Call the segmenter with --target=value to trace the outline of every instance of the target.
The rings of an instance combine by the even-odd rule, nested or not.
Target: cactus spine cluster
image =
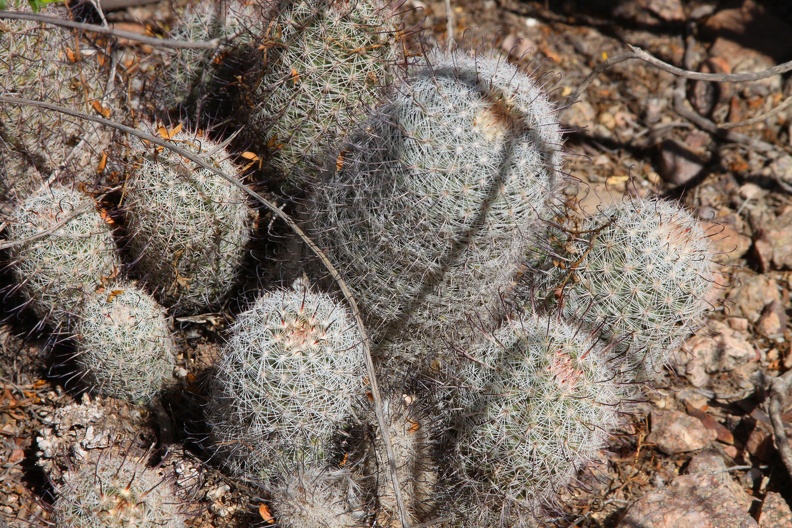
[[[53,507],[54,518],[57,526],[67,528],[120,528],[125,527],[152,528],[181,528],[187,525],[180,509],[180,502],[170,481],[162,477],[157,470],[145,466],[143,460],[134,458],[135,454],[121,453],[109,448],[106,454],[103,449],[100,455],[89,461],[84,461],[64,475],[64,484],[57,489],[58,497]]]
[[[68,329],[85,298],[106,280],[116,275],[121,266],[111,228],[98,211],[92,198],[72,188],[59,185],[44,186],[17,206],[9,226],[9,240],[22,242],[9,250],[10,266],[19,288],[36,314],[56,328]]]
[[[130,240],[128,246],[133,256],[138,274],[145,279],[161,302],[178,313],[188,313],[219,307],[235,285],[249,238],[252,214],[243,191],[218,175],[168,150],[144,145],[142,141],[133,140],[132,159],[133,168],[125,184],[125,211]],[[180,131],[169,131],[166,135],[179,146],[206,158],[226,174],[237,177],[238,171],[223,147],[206,138]]]
[[[559,489],[570,484],[579,470],[595,459],[605,446],[609,431],[619,423],[620,390],[606,362],[604,350],[582,332],[562,322],[536,316],[528,316],[507,323],[493,333],[490,339],[473,348],[470,353],[477,361],[468,363],[464,371],[460,397],[463,418],[458,446],[459,475],[464,493],[456,508],[457,514],[469,526],[482,526],[490,524],[479,524],[484,518],[509,519],[508,526],[521,525],[550,503]]]
[[[254,106],[248,124],[250,138],[271,152],[270,164],[292,183],[298,185],[312,178],[326,152],[345,136],[366,110],[378,102],[385,86],[392,82],[392,69],[397,57],[396,27],[388,6],[380,0],[280,0],[273,27],[268,29],[262,45],[264,55],[260,78],[249,80],[248,103]]]
[[[339,158],[339,169],[318,185],[312,232],[343,274],[375,329],[396,323],[414,326],[420,332],[436,335],[464,321],[466,313],[495,310],[499,294],[511,287],[513,275],[530,241],[530,235],[561,180],[561,135],[554,108],[533,80],[498,57],[474,57],[455,49],[430,52],[427,60],[363,127]]]
[[[364,395],[363,379],[365,370],[360,336],[347,309],[326,295],[312,292],[299,280],[294,288],[265,294],[258,299],[252,308],[240,315],[233,327],[232,334],[218,362],[209,413],[214,441],[225,457],[227,465],[233,472],[264,483],[280,470],[292,470],[299,465],[320,466],[329,459],[328,446],[352,411],[354,402]]]
[[[82,308],[75,330],[77,341],[76,358],[83,372],[82,382],[95,392],[117,398],[140,403],[150,403],[171,377],[175,364],[175,354],[173,341],[163,308],[144,291],[134,285],[125,283],[115,283],[89,296]]]

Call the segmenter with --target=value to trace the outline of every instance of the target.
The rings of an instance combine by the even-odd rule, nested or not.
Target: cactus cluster
[[[312,466],[324,463],[329,457],[328,448],[345,420],[351,417],[354,403],[365,394],[363,379],[365,371],[360,335],[345,307],[325,294],[315,293],[299,280],[292,289],[263,294],[249,310],[239,315],[218,363],[208,416],[212,426],[213,439],[225,456],[226,464],[233,472],[266,484],[271,476],[283,470],[292,470],[300,464]]]
[[[219,307],[234,287],[246,251],[252,217],[244,191],[215,173],[166,149],[146,145],[135,138],[130,154],[131,170],[125,183],[124,209],[127,229],[130,236],[128,247],[135,263],[135,271],[144,279],[161,302],[178,313],[190,313]],[[238,178],[238,171],[222,145],[195,134],[173,130],[164,134],[180,147],[203,157],[226,174]]]
[[[42,187],[16,207],[8,229],[8,239],[19,243],[9,249],[10,268],[18,284],[18,288],[41,320],[49,322],[53,327],[69,330],[84,298],[104,282],[117,274],[121,266],[111,227],[97,209],[94,199],[71,187],[55,185]]]
[[[397,58],[396,22],[387,3],[381,0],[280,0],[272,25],[261,35],[262,67],[247,79],[245,101],[253,108],[245,123],[250,139],[270,153],[268,162],[293,184],[299,185],[313,179],[328,149],[336,146],[363,116],[364,112],[378,103],[384,87],[392,82]]]
[[[124,453],[109,448],[106,453],[102,449],[99,456],[93,456],[94,460],[84,461],[64,475],[64,484],[57,489],[58,498],[53,506],[53,515],[57,526],[73,528],[118,528],[134,526],[140,528],[181,528],[186,526],[186,521],[181,511],[181,503],[174,490],[172,483],[155,469],[147,467],[142,455],[134,453]]]
[[[121,399],[143,403],[149,403],[154,399],[171,377],[175,364],[175,354],[173,341],[163,308],[143,290],[131,284],[114,283],[88,296],[80,311],[80,315],[75,330],[77,344],[75,356],[82,373],[82,382],[96,392]]]
[[[259,183],[298,212],[310,237],[323,249],[359,303],[374,355],[374,372],[369,372],[357,320],[322,271],[310,288],[306,279],[270,285],[232,324],[205,391],[209,447],[230,474],[263,488],[279,526],[399,526],[403,513],[411,525],[449,516],[449,526],[527,526],[540,520],[559,492],[596,458],[620,420],[628,385],[646,382],[701,319],[710,302],[714,279],[709,242],[695,220],[678,206],[655,199],[634,199],[577,221],[552,219],[563,184],[562,129],[542,85],[495,53],[487,57],[455,48],[433,49],[398,75],[394,69],[402,31],[390,5],[371,0],[282,0],[264,17],[264,3],[248,21],[221,19],[229,9],[238,17],[250,6],[244,1],[189,7],[171,36],[224,36],[244,24],[245,45],[212,53],[185,51],[175,54],[171,107],[188,105],[205,95],[207,78],[238,60],[241,47],[259,52],[259,64],[237,76],[244,96],[225,120],[249,114],[247,135],[269,153],[266,162],[309,198],[293,202],[276,179]],[[177,364],[165,309],[178,316],[228,307],[249,245],[253,222],[245,194],[229,181],[162,146],[131,137],[118,148],[126,177],[113,200],[126,245],[118,252],[110,225],[89,196],[55,184],[21,202],[9,222],[9,269],[36,314],[73,334],[81,377],[87,385],[111,397],[153,404]],[[183,522],[167,485],[152,469],[115,455],[70,470],[55,505],[55,520],[66,526],[181,526]],[[241,176],[225,146],[201,132],[183,133],[180,126],[154,132],[236,179]],[[374,373],[386,389],[380,424],[371,408]],[[18,116],[0,126],[3,141],[18,123]],[[0,149],[6,168],[16,158]],[[72,67],[68,60],[56,68],[60,74]],[[141,279],[141,287],[128,281],[127,273]]]

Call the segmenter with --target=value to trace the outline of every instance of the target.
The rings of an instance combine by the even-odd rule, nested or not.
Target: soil
[[[581,473],[579,484],[561,495],[562,511],[549,526],[616,527],[634,502],[664,488],[687,469],[697,451],[666,453],[650,440],[652,412],[676,410],[693,417],[718,435],[707,445],[725,460],[728,478],[747,515],[762,523],[763,505],[770,500],[792,503],[792,479],[785,471],[773,443],[763,399],[767,380],[792,368],[789,290],[792,286],[792,261],[784,251],[792,246],[792,108],[786,108],[754,124],[711,132],[675,111],[674,94],[712,123],[739,123],[781,106],[792,93],[789,73],[750,83],[679,82],[675,76],[639,60],[624,61],[599,74],[570,107],[567,98],[597,65],[636,46],[670,64],[689,69],[719,73],[757,71],[791,59],[792,5],[776,2],[708,0],[536,1],[500,0],[451,0],[453,34],[463,46],[502,49],[518,64],[540,75],[562,109],[560,118],[566,128],[567,172],[579,182],[568,189],[569,199],[588,212],[627,196],[659,196],[681,202],[709,226],[723,274],[720,298],[709,315],[710,323],[680,351],[678,363],[633,411],[623,429],[615,431],[601,461]],[[123,417],[133,425],[131,441],[143,449],[153,448],[161,469],[177,468],[179,491],[190,504],[190,527],[267,526],[268,512],[258,491],[220,473],[201,444],[205,431],[188,418],[200,411],[202,388],[236,307],[223,312],[174,321],[180,333],[179,382],[167,396],[160,414],[82,393],[69,382],[69,344],[47,335],[28,312],[8,311],[0,329],[0,526],[47,526],[59,471],[70,454],[60,443],[85,442],[87,428]],[[444,40],[449,36],[445,1],[407,0],[408,18],[426,27],[426,37]],[[134,26],[166,26],[174,11],[168,2],[110,12],[108,18]],[[716,347],[745,352],[733,361],[696,365]],[[128,53],[146,60],[163,60],[158,49],[130,45]],[[95,416],[75,416],[71,409],[95,406]],[[41,438],[56,441],[49,455],[41,451]],[[4,308],[20,303],[14,296],[4,299]],[[784,422],[792,427],[792,413],[786,413]],[[165,432],[174,443],[162,444]],[[11,278],[0,276],[5,287]]]

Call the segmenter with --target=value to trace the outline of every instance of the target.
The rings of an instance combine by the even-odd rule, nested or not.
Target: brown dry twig
[[[770,380],[769,383],[767,405],[767,412],[770,418],[772,425],[776,447],[784,465],[791,479],[792,477],[792,448],[786,433],[782,414],[792,392],[792,369],[784,374]]]
[[[22,106],[33,106],[61,113],[110,127],[154,144],[171,150],[181,156],[218,175],[259,202],[287,225],[311,250],[322,263],[340,289],[352,312],[361,335],[370,388],[375,404],[375,412],[381,430],[391,473],[391,478],[395,496],[402,523],[405,528],[411,527],[402,496],[397,474],[396,461],[390,437],[389,430],[383,411],[383,405],[371,354],[368,336],[357,304],[350,290],[338,271],[320,248],[305,233],[290,216],[264,197],[190,151],[178,147],[174,143],[111,120],[44,102],[0,95],[0,103]]]
[[[94,24],[81,23],[50,16],[22,12],[0,11],[0,19],[28,20],[74,29],[109,35],[159,47],[201,49],[217,49],[224,39],[214,39],[206,41],[186,41],[170,39],[164,39],[142,35],[137,33]]]

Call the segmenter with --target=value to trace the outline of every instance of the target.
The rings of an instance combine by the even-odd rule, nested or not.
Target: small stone
[[[660,156],[659,165],[661,177],[667,182],[676,185],[684,185],[699,175],[703,168],[705,163],[703,159],[679,141],[668,139],[663,141],[660,147]]]
[[[697,408],[702,408],[707,405],[708,398],[697,391],[690,387],[682,387],[675,395],[676,399],[680,402],[684,404],[686,403]]]
[[[533,50],[534,51],[538,48],[532,40],[524,37],[519,37],[513,34],[509,34],[504,39],[501,45],[503,51],[507,52],[511,58],[518,60]]]
[[[737,260],[747,253],[752,244],[752,238],[739,232],[731,225],[727,223],[719,221],[714,222],[708,221],[703,221],[701,225],[705,232],[709,234],[709,238],[715,251],[714,262],[721,264],[726,264]]]
[[[772,436],[767,426],[759,422],[750,434],[745,446],[746,451],[760,461],[768,461],[768,457],[772,456],[774,452]]]
[[[736,331],[741,332],[745,332],[748,330],[749,324],[748,320],[742,317],[731,317],[727,319],[729,327]]]
[[[695,455],[689,462],[686,472],[688,474],[716,474],[720,476],[723,481],[723,475],[729,476],[725,473],[726,466],[725,461],[721,455],[714,449],[707,449]]]
[[[786,155],[782,155],[771,163],[768,168],[770,172],[777,180],[786,184],[792,186],[792,156]]]
[[[563,115],[565,124],[576,129],[589,129],[595,118],[597,114],[593,106],[588,101],[581,99],[567,108]]]
[[[697,419],[679,411],[653,411],[651,415],[652,431],[647,437],[646,442],[655,444],[661,452],[670,455],[701,449],[716,439],[717,435],[715,431],[708,429]]]
[[[778,285],[776,281],[764,275],[755,275],[747,278],[741,277],[741,282],[740,286],[732,290],[727,297],[727,300],[734,304],[735,314],[739,310],[750,322],[755,323],[761,316],[765,306],[774,301],[780,301],[781,298]]]
[[[768,338],[777,338],[782,337],[787,323],[787,316],[783,306],[779,300],[775,300],[766,305],[759,320],[757,322],[756,327],[760,334]]]
[[[665,21],[675,22],[683,21],[686,19],[684,11],[680,0],[643,0],[642,3],[646,9]]]
[[[742,333],[719,321],[711,321],[703,331],[689,339],[686,343],[685,348],[689,353],[679,359],[679,365],[684,368],[684,374],[693,387],[703,387],[708,383],[710,374],[725,372],[730,372],[748,363],[757,359],[756,349],[750,344]]]
[[[764,193],[763,189],[759,186],[755,184],[751,183],[746,183],[739,187],[737,191],[742,198],[746,200],[751,200],[755,198],[759,197]]]
[[[756,522],[741,505],[729,488],[721,482],[717,475],[694,474],[676,477],[667,488],[647,494],[629,507],[625,516],[618,526],[622,528],[672,528],[685,527],[708,528],[752,528],[758,526]]]
[[[759,519],[759,528],[792,528],[792,510],[789,505],[779,493],[773,492],[768,492],[765,497],[762,507]]]
[[[616,121],[613,115],[607,112],[603,112],[598,118],[598,122],[606,128],[611,131],[616,127]]]
[[[770,264],[770,269],[788,270],[792,268],[792,208],[787,208],[782,214],[768,224],[765,228],[760,239],[756,240],[756,248],[763,262]]]

